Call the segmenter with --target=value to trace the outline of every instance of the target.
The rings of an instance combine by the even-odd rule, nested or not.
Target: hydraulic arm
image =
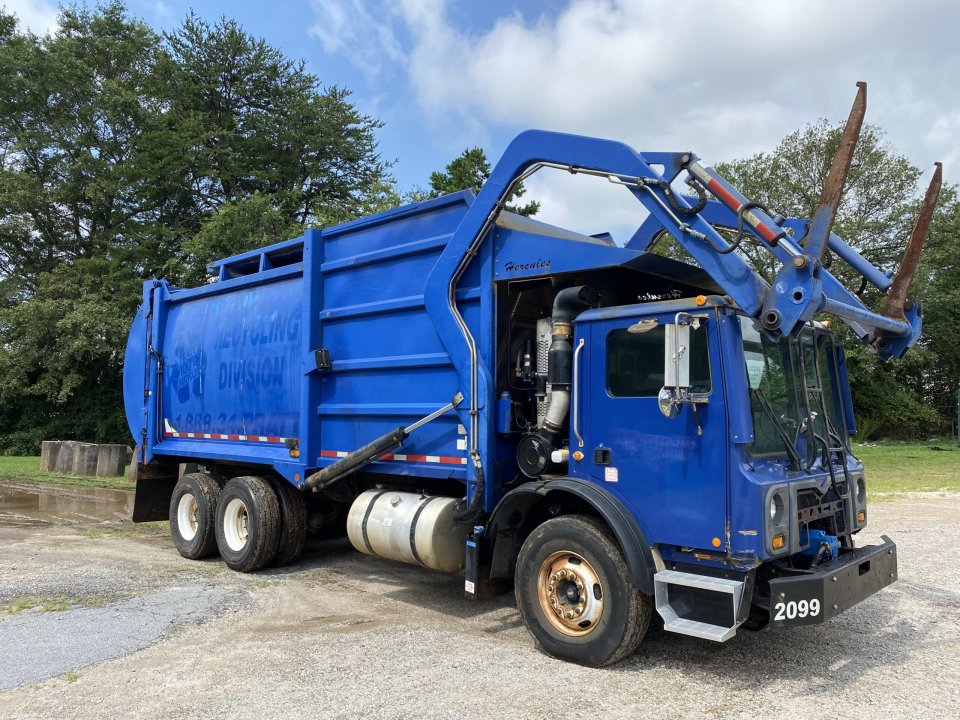
[[[829,173],[816,213],[811,220],[781,218],[743,196],[714,170],[703,165],[694,153],[639,153],[619,142],[543,131],[528,131],[518,136],[507,149],[436,264],[427,283],[426,306],[447,351],[455,361],[468,402],[459,410],[469,425],[470,472],[480,474],[485,463],[480,449],[486,446],[487,428],[478,420],[490,381],[490,371],[478,356],[475,342],[455,302],[457,285],[477,253],[515,186],[541,168],[557,168],[571,173],[600,176],[627,188],[651,213],[627,245],[644,250],[663,232],[668,232],[724,290],[744,312],[758,320],[773,336],[797,334],[817,312],[829,312],[843,321],[884,359],[902,356],[919,337],[921,326],[920,307],[906,298],[941,185],[939,163],[898,271],[893,280],[831,231],[866,108],[866,84],[858,83],[859,91]],[[889,295],[882,312],[874,312],[823,265],[827,247],[873,285]],[[748,235],[777,259],[781,265],[772,284],[767,282],[737,246]],[[696,197],[676,193],[671,185],[683,171]],[[737,230],[733,242],[720,230]]]

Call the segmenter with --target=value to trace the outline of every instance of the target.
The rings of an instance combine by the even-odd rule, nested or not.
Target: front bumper
[[[840,556],[834,560],[799,574],[770,580],[770,627],[775,628],[819,624],[841,613],[897,580],[897,556],[895,543],[886,536],[882,536],[883,544],[842,550]]]

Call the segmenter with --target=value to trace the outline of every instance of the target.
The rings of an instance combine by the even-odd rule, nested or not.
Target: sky
[[[929,175],[935,160],[943,161],[946,182],[960,182],[960,57],[955,37],[960,27],[960,6],[949,0],[609,0],[483,0],[276,0],[272,2],[162,0],[128,0],[129,11],[160,30],[174,28],[191,8],[203,18],[231,17],[293,58],[302,58],[323,84],[350,88],[357,107],[387,124],[378,134],[382,156],[395,162],[393,170],[402,190],[426,185],[431,172],[442,168],[468,146],[482,146],[493,163],[519,131],[536,128],[621,140],[640,151],[695,151],[708,165],[774,149],[783,136],[823,117],[835,123],[847,117],[859,79],[869,82],[867,121],[885,130],[889,143]],[[544,171],[527,181],[528,197],[542,201],[541,219],[584,232],[612,231],[622,242],[644,214],[627,192],[600,180],[576,179]],[[56,4],[45,0],[0,0],[37,34],[56,27]]]

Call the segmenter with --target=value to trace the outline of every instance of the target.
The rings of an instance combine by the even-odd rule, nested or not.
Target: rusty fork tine
[[[858,92],[841,136],[840,142],[825,183],[804,247],[807,255],[822,258],[826,250],[848,173],[860,133],[866,109],[866,82],[857,82]]]
[[[882,312],[886,317],[906,322],[904,311],[908,293],[918,265],[922,248],[927,236],[942,184],[942,163],[936,162],[936,168],[922,203],[920,211],[909,238],[899,267],[887,295]]]

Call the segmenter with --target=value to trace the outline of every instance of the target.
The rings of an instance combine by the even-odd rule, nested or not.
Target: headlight
[[[778,492],[771,495],[769,503],[769,515],[772,525],[776,526],[782,523],[784,512],[784,503],[782,495]]]
[[[857,479],[856,486],[856,499],[859,506],[863,506],[866,501],[866,490],[865,479],[861,477]]]

